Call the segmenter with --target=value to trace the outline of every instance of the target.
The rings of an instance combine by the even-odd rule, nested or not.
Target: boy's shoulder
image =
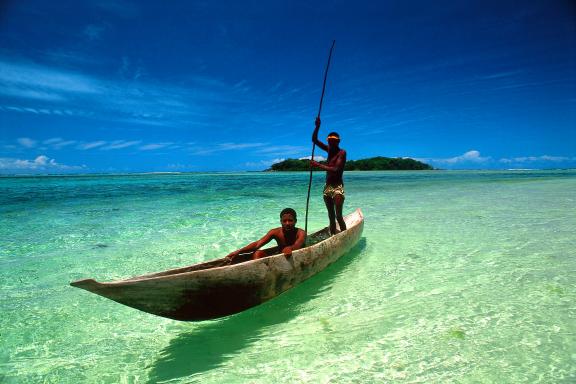
[[[274,234],[272,235],[276,235],[280,233],[281,235],[282,231],[282,227],[276,227],[278,228],[274,228],[269,231],[269,233]]]

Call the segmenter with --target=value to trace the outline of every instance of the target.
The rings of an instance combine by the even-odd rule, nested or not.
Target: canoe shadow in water
[[[232,316],[218,320],[195,324],[193,329],[184,332],[171,340],[169,345],[160,352],[160,357],[150,368],[149,383],[155,383],[190,376],[222,366],[231,357],[261,338],[267,328],[287,321],[300,314],[302,305],[330,289],[334,281],[347,270],[354,261],[358,260],[366,245],[365,239],[361,238],[357,245],[350,251],[320,273],[274,299],[256,307]]]

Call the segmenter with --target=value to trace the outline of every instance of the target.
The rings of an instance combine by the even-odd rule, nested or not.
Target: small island
[[[428,164],[409,158],[398,158],[375,157],[367,159],[351,160],[347,161],[345,167],[345,171],[352,171],[359,170],[363,171],[382,170],[433,170],[434,168]],[[308,171],[310,168],[308,159],[287,159],[285,160],[274,164],[268,169],[265,171]]]

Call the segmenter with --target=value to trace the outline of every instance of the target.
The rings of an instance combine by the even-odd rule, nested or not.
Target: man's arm
[[[319,147],[327,152],[328,152],[328,146],[324,143],[318,140],[318,134],[321,122],[320,118],[318,117],[317,116],[315,123],[315,129],[312,136],[312,141]]]
[[[297,250],[303,247],[305,243],[306,237],[306,233],[303,229],[298,229],[297,235],[295,243],[291,246],[287,246],[282,249],[282,254],[283,252],[285,256],[291,256],[292,252],[292,251]]]
[[[259,240],[251,243],[242,248],[239,249],[227,255],[226,258],[233,259],[240,254],[243,253],[255,251],[270,242],[274,237],[274,230],[270,230],[266,235]]]
[[[313,160],[310,162],[312,166],[314,166],[322,169],[326,171],[335,172],[337,172],[343,169],[345,165],[346,159],[346,153],[343,149],[339,155],[338,155],[334,165],[330,166],[323,164],[317,162]]]

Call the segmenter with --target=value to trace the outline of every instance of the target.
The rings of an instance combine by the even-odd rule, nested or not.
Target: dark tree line
[[[367,171],[372,170],[431,170],[434,168],[425,163],[409,158],[398,158],[374,157],[372,158],[357,160],[350,160],[346,162],[345,170],[363,170]],[[309,160],[288,159],[281,162],[273,164],[267,171],[305,171],[309,170]]]

